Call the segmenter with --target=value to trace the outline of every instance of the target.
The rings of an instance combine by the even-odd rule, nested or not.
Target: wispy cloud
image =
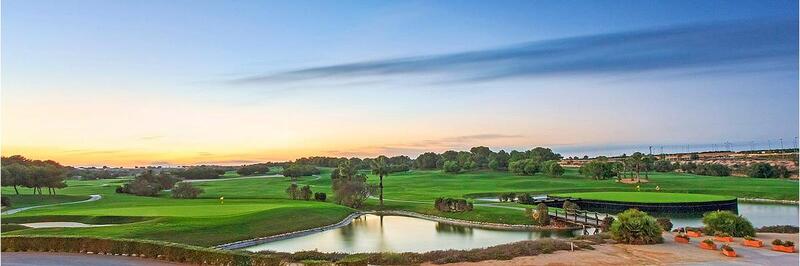
[[[164,136],[158,135],[154,135],[152,136],[144,136],[139,138],[139,140],[146,141],[156,140],[164,138]]]
[[[797,52],[798,30],[796,21],[770,21],[766,22],[736,21],[722,23],[685,25],[625,32],[601,34],[533,42],[509,47],[458,53],[378,60],[313,67],[246,77],[232,80],[233,84],[257,84],[308,81],[325,81],[356,78],[384,78],[396,75],[421,74],[443,74],[443,81],[483,81],[544,75],[621,73],[660,70],[693,69],[700,71],[718,68],[728,68],[732,71],[760,71],[765,69],[754,67],[759,64],[767,64],[770,70],[784,70],[797,71]]]

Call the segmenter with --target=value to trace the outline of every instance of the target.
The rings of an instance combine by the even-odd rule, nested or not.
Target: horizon
[[[67,165],[122,166],[220,164],[292,160],[309,156],[360,157],[415,155],[428,151],[463,150],[483,145],[496,151],[546,146],[565,156],[593,156],[613,152],[623,154],[653,146],[675,151],[712,149],[732,143],[733,150],[776,147],[781,138],[786,148],[797,147],[798,120],[798,2],[788,1],[739,1],[735,6],[723,1],[626,2],[622,1],[510,2],[501,7],[473,1],[450,6],[448,2],[316,2],[310,5],[288,1],[223,3],[211,1],[173,2],[37,1],[4,1],[2,11],[2,155],[55,160]]]

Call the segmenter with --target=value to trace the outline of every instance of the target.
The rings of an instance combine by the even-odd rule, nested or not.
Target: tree
[[[340,163],[336,170],[338,173],[338,178],[332,179],[332,187],[334,194],[337,203],[354,208],[359,208],[370,195],[370,188],[366,183],[366,175],[359,173],[348,160],[344,162]]]
[[[285,191],[290,199],[291,199],[295,200],[299,198],[300,193],[298,187],[299,186],[295,183],[292,183]]]
[[[437,161],[439,160],[439,156],[436,154],[432,152],[425,152],[427,153],[420,154],[414,162],[415,167],[418,169],[436,169],[437,167]]]
[[[520,175],[534,175],[539,172],[541,168],[540,163],[531,159],[522,159],[524,160],[513,161],[509,163],[509,170],[513,173]]]
[[[199,194],[203,193],[203,189],[195,187],[189,182],[181,182],[176,184],[174,188],[171,190],[173,198],[181,198],[186,199],[197,198]]]
[[[773,166],[768,163],[756,163],[751,165],[747,172],[748,176],[755,178],[772,178],[777,176],[776,172]]]
[[[666,160],[657,160],[659,161],[655,161],[653,167],[655,171],[660,172],[670,172],[674,170],[673,165],[670,161]]]
[[[461,169],[460,165],[455,161],[445,161],[443,167],[444,171],[447,173],[459,173]]]
[[[491,169],[499,170],[508,168],[509,160],[509,155],[506,151],[502,150],[500,150],[494,157],[494,159],[497,163],[497,167]]]
[[[379,196],[380,208],[383,209],[383,178],[389,174],[389,168],[384,159],[385,158],[378,158],[377,160],[373,160],[371,164],[372,173],[379,176]]]
[[[304,176],[310,176],[321,173],[319,169],[313,166],[294,163],[284,168],[282,172],[282,176],[290,177],[291,181],[296,184],[298,178]],[[345,161],[349,164],[349,161]],[[357,170],[352,170],[355,171]]]
[[[182,171],[175,173],[180,177],[187,179],[218,179],[221,175],[225,174],[225,170],[216,167],[210,166],[200,165],[202,166],[193,166],[186,169]]]
[[[174,177],[167,173],[163,172],[158,175],[153,174],[152,170],[148,170],[138,175],[133,181],[132,181],[123,185],[117,192],[120,193],[127,193],[142,196],[156,196],[162,190],[172,188],[177,181]]]
[[[479,146],[477,147],[473,147],[469,150],[472,155],[472,161],[476,164],[475,168],[483,168],[487,166],[490,158],[493,154],[493,152],[487,147],[483,146]]]
[[[613,163],[603,160],[599,159],[595,159],[581,166],[579,170],[580,173],[585,176],[591,177],[597,180],[605,179],[610,178],[616,175],[614,169],[615,167]]]
[[[310,200],[313,194],[313,193],[309,185],[306,185],[302,187],[299,192],[299,199],[306,200]]]
[[[2,170],[2,179],[0,179],[0,183],[2,183],[2,186],[11,186],[15,189],[15,194],[19,195],[17,186],[23,186],[28,178],[30,174],[29,169],[25,166],[18,163],[14,163],[9,165],[3,165]]]
[[[560,177],[558,176],[564,175],[563,174],[565,170],[564,169],[557,161],[551,160],[552,161],[547,161],[542,164],[542,171],[548,175],[555,177]]]
[[[496,159],[492,159],[488,164],[489,169],[497,170],[501,169],[499,167],[499,163]]]

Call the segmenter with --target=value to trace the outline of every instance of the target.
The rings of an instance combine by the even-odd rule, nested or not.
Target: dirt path
[[[65,205],[83,203],[95,201],[99,200],[103,197],[100,195],[90,195],[90,198],[86,200],[80,201],[62,203],[45,205],[33,206],[14,209],[8,210],[1,213],[3,214],[13,214],[27,210],[37,208],[54,206]]]
[[[779,234],[761,233],[758,238],[765,242],[768,247],[756,248],[745,247],[740,244],[742,240],[738,239],[730,245],[737,251],[738,257],[732,258],[722,255],[720,251],[703,250],[697,247],[698,243],[703,239],[694,238],[690,244],[680,244],[674,242],[671,234],[665,234],[665,243],[657,245],[633,245],[611,244],[593,246],[596,250],[570,252],[566,251],[560,251],[550,254],[536,256],[520,257],[504,261],[493,260],[479,262],[448,264],[449,265],[477,266],[488,265],[573,265],[613,266],[622,265],[762,265],[797,265],[800,258],[797,253],[790,254],[771,251],[768,243],[777,238],[787,240],[798,241],[798,234]]]
[[[168,262],[150,259],[127,257],[98,255],[75,254],[67,253],[20,252],[3,252],[1,264],[5,266],[27,266],[31,265],[42,266],[132,266],[136,265],[149,266],[162,266],[189,265]]]

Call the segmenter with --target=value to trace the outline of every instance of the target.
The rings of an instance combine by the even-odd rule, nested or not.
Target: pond
[[[286,239],[245,248],[249,251],[257,251],[268,250],[286,252],[293,252],[307,250],[317,250],[323,252],[343,252],[347,253],[368,252],[419,252],[448,249],[471,249],[491,246],[525,240],[533,240],[541,238],[569,238],[574,236],[575,232],[547,232],[496,230],[454,225],[416,218],[402,216],[376,215],[369,214],[355,218],[351,224],[343,227],[309,235]]]
[[[754,227],[758,227],[772,225],[791,225],[798,226],[800,223],[798,216],[800,213],[798,205],[760,203],[738,202],[738,214],[744,216],[752,223]],[[679,214],[665,214],[660,216],[669,217],[675,227],[679,227],[690,226],[695,227],[702,226],[702,213]],[[659,216],[657,213],[652,215]]]
[[[422,252],[435,250],[454,249],[464,250],[491,246],[525,240],[533,240],[543,238],[569,238],[582,233],[580,230],[563,232],[497,230],[454,225],[416,218],[401,216],[364,215],[354,219],[352,223],[343,227],[318,233],[266,243],[246,248],[244,250],[255,251],[269,250],[284,252],[294,252],[306,250],[317,250],[323,252],[342,252],[347,253],[370,252]],[[751,203],[740,203],[738,205],[738,212],[749,219],[755,227],[770,225],[798,225],[798,205]],[[669,217],[674,224],[674,228],[686,226],[702,226],[702,213],[693,214],[652,214],[657,217]]]

